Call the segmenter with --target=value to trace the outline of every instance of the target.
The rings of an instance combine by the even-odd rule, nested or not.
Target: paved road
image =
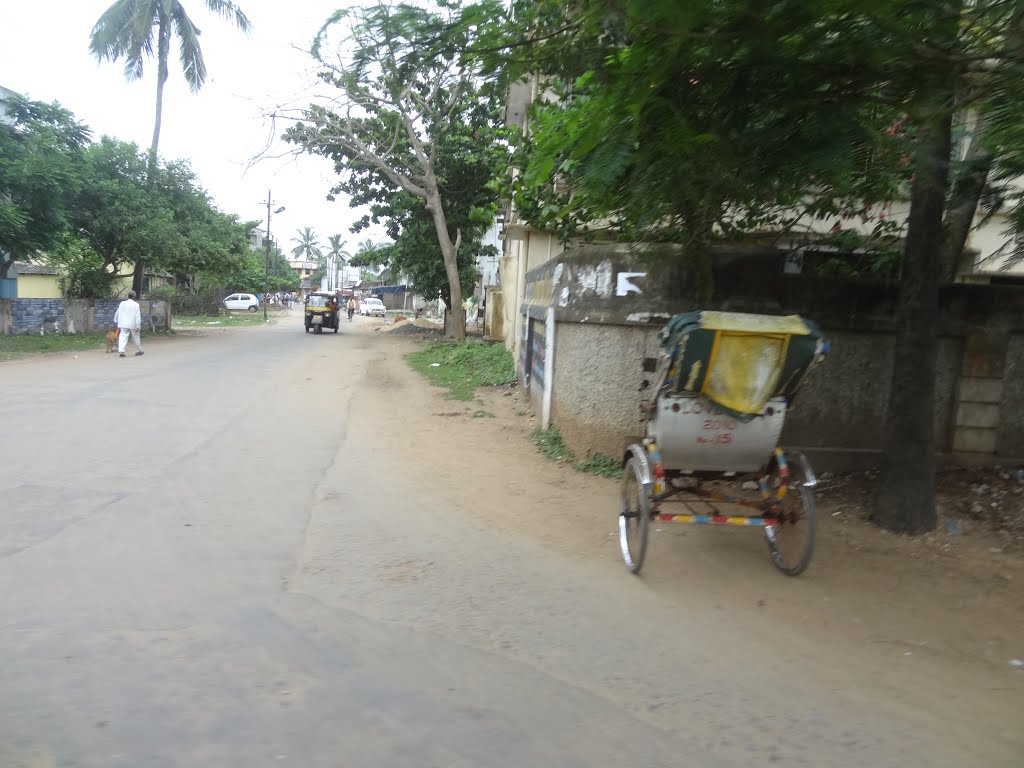
[[[359,321],[335,336],[303,335],[295,323],[151,344],[144,358],[87,354],[16,361],[0,365],[0,660],[0,767],[36,766],[300,766],[304,768],[494,767],[804,765],[972,765],[964,755],[927,748],[934,734],[876,702],[833,696],[828,682],[789,679],[751,651],[751,639],[730,637],[712,618],[660,620],[634,582],[602,580],[579,562],[561,560],[526,539],[494,531],[450,509],[448,488],[413,487],[389,459],[401,426],[373,419],[369,404],[383,386],[400,398],[408,378],[374,335],[355,333]]]

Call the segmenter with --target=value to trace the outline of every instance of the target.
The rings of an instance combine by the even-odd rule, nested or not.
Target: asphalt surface
[[[306,768],[529,766],[936,765],[971,765],[969,756],[927,747],[936,735],[910,713],[901,719],[882,702],[835,695],[829,680],[795,679],[756,651],[756,639],[704,616],[662,616],[635,581],[601,579],[579,562],[562,560],[527,539],[492,530],[467,510],[453,510],[448,480],[433,487],[412,484],[390,458],[402,426],[376,417],[384,397],[400,397],[413,379],[375,335],[356,333],[358,321],[337,335],[303,335],[298,322],[150,343],[145,357],[121,359],[101,351],[0,363],[0,711],[0,766],[299,766]]]

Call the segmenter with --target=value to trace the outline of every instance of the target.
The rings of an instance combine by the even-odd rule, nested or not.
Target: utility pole
[[[263,299],[263,309],[264,321],[267,322],[267,309],[269,289],[269,274],[271,247],[270,232],[272,200],[271,191],[269,188],[266,202],[267,212],[267,228],[265,242],[265,269]],[[286,209],[282,206],[277,209],[274,213],[280,213]]]

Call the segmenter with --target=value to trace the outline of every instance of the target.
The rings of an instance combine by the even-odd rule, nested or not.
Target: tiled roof
[[[49,266],[32,264],[24,262],[15,262],[16,270],[18,274],[33,275],[51,275],[55,276],[60,274],[59,269]]]

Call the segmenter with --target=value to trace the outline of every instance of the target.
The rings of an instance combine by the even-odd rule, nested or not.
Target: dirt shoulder
[[[615,536],[618,484],[541,458],[527,438],[535,423],[530,405],[518,387],[483,391],[471,403],[447,400],[406,365],[403,358],[424,340],[367,330],[386,350],[386,378],[400,376],[423,385],[403,387],[401,400],[388,400],[388,419],[402,426],[403,439],[395,447],[397,463],[422,482],[451,498],[453,510],[468,508],[498,530],[529,539],[602,572],[634,580],[638,594],[661,601],[668,612],[714,611],[735,621],[738,631],[764,644],[767,663],[813,664],[817,675],[835,676],[836,684],[861,687],[868,695],[904,702],[939,719],[1017,744],[1024,754],[1024,738],[1015,724],[1024,702],[1024,670],[1011,663],[1024,657],[1024,554],[1011,513],[1024,499],[1015,475],[1004,470],[944,477],[942,487],[943,527],[933,534],[913,539],[888,533],[861,519],[873,482],[870,476],[825,477],[818,500],[820,524],[816,555],[806,574],[792,580],[773,570],[759,532],[672,524],[656,526],[642,577],[630,577],[621,565]],[[979,511],[978,503],[998,506],[999,516]]]

